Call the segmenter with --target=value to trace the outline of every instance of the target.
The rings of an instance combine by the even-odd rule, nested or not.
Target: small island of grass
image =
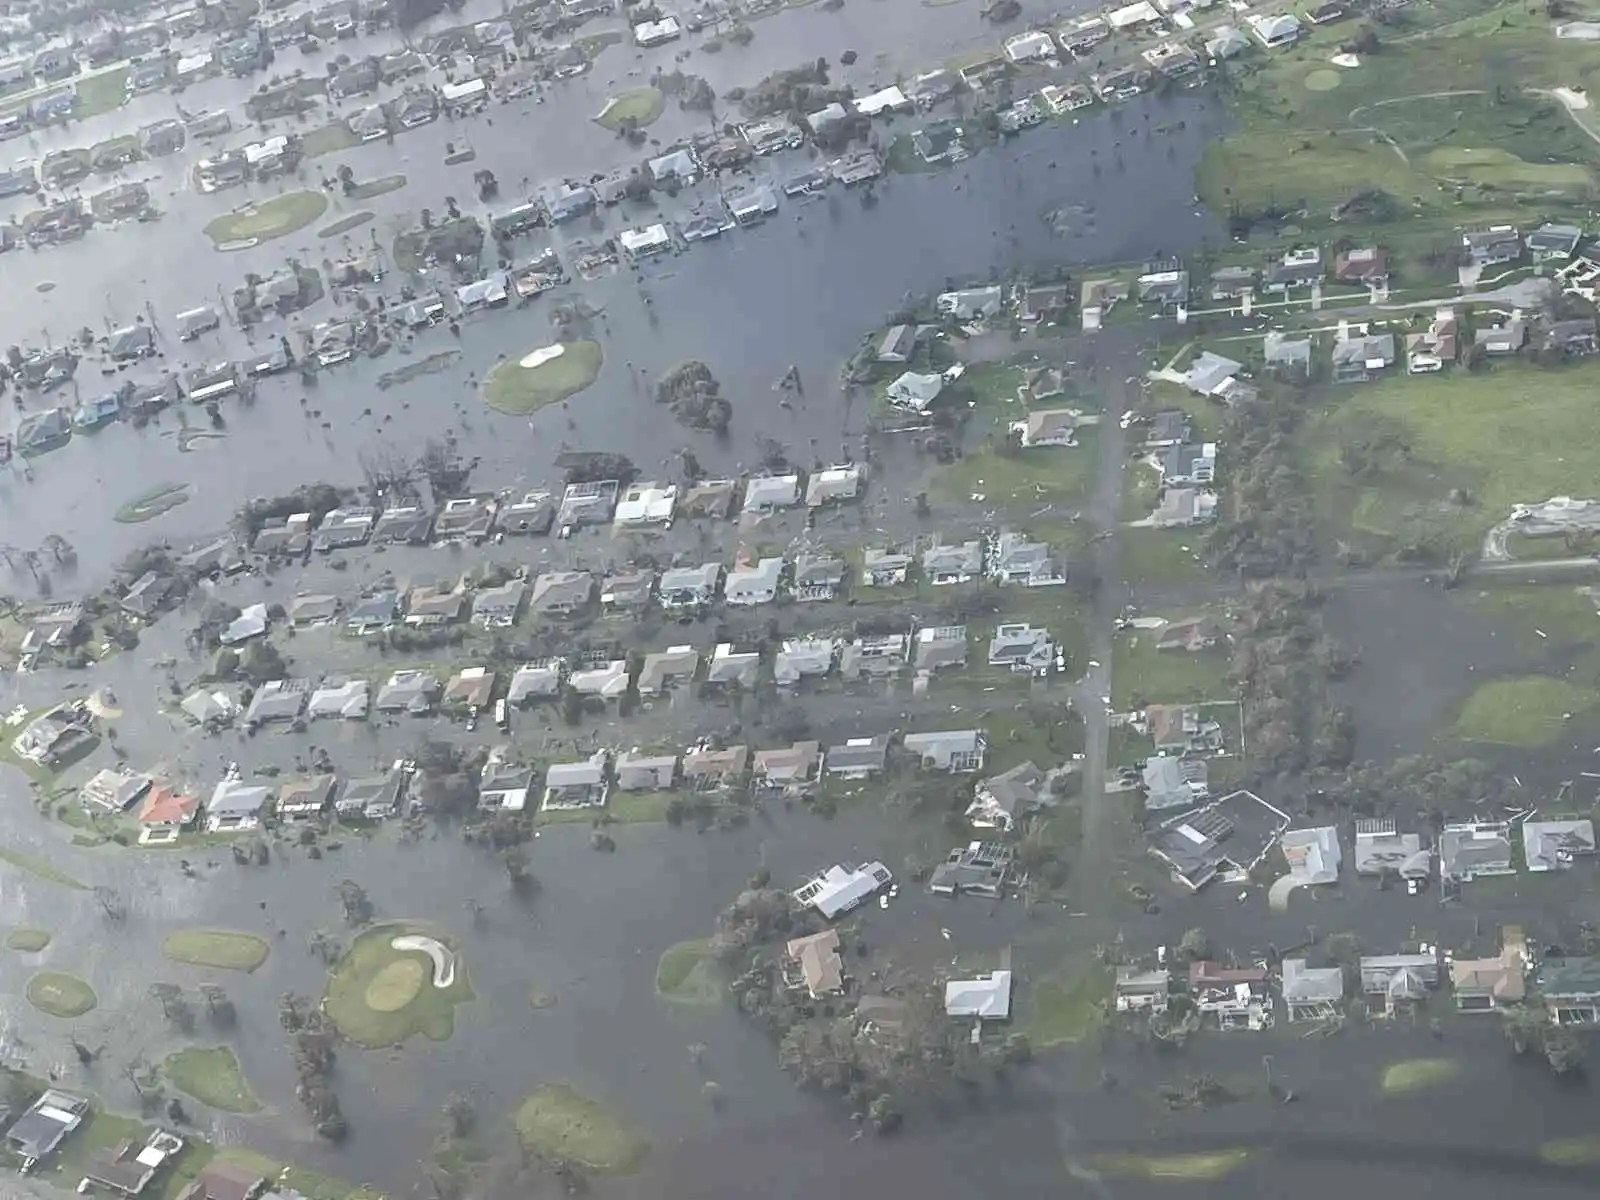
[[[165,483],[155,487],[120,506],[113,517],[119,523],[130,524],[150,521],[187,502],[190,497],[189,485],[178,483]]]
[[[317,236],[324,239],[341,236],[363,226],[373,220],[376,214],[363,210],[348,215],[318,230]]]
[[[595,1172],[625,1173],[636,1168],[648,1145],[601,1104],[561,1083],[539,1088],[519,1105],[513,1119],[524,1150],[548,1161],[569,1161]]]
[[[175,1088],[196,1100],[224,1112],[239,1114],[248,1114],[260,1111],[261,1105],[249,1086],[233,1051],[227,1046],[185,1048],[168,1055],[162,1066],[162,1072]]]
[[[630,126],[640,128],[650,125],[663,114],[666,99],[660,89],[652,86],[644,86],[626,91],[610,98],[595,119],[602,127],[615,131]]]
[[[9,949],[21,952],[34,953],[44,950],[50,943],[52,936],[49,931],[33,927],[19,926],[12,929],[7,936],[6,944]]]
[[[719,1003],[723,990],[714,965],[709,956],[710,939],[692,939],[674,944],[660,956],[656,974],[656,992],[659,997],[674,1003],[709,1006]]]
[[[506,359],[495,366],[484,381],[483,396],[487,406],[502,413],[523,415],[561,401],[589,387],[598,376],[603,362],[603,351],[598,343],[587,339],[535,349],[520,359]]]
[[[36,1009],[49,1015],[65,1019],[78,1017],[96,1008],[97,995],[86,981],[64,972],[43,971],[34,975],[28,980],[25,991],[27,1000]]]
[[[1460,1073],[1460,1066],[1455,1060],[1444,1058],[1416,1058],[1393,1063],[1384,1070],[1380,1083],[1382,1093],[1389,1096],[1402,1095],[1435,1088],[1451,1082]]]
[[[320,219],[328,207],[327,197],[321,192],[297,191],[280,195],[258,203],[253,203],[214,219],[206,225],[205,232],[217,248],[239,244],[253,244],[285,236],[298,231]]]
[[[370,1049],[398,1045],[419,1034],[433,1041],[446,1041],[454,1031],[455,1006],[473,998],[473,992],[456,950],[424,927],[390,921],[358,935],[330,973],[324,997],[324,1011],[347,1040]]]
[[[191,965],[248,972],[255,971],[266,959],[270,951],[270,945],[259,936],[247,932],[211,929],[194,929],[172,932],[162,942],[162,952],[170,960]]]

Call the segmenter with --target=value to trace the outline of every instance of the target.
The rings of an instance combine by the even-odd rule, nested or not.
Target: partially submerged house
[[[1541,965],[1538,977],[1539,991],[1550,1019],[1559,1026],[1592,1026],[1600,1023],[1600,958],[1588,957],[1549,958]]]
[[[1359,964],[1362,991],[1369,999],[1381,1003],[1385,1012],[1391,1014],[1424,1002],[1428,994],[1437,987],[1441,976],[1440,961],[1437,953],[1405,953],[1400,954],[1360,957]]]
[[[995,970],[988,977],[968,980],[954,980],[947,982],[945,990],[945,1012],[952,1017],[971,1017],[980,1022],[987,1020],[1007,1020],[1010,1016],[1012,974],[1011,970]]]
[[[618,756],[615,762],[615,786],[622,791],[667,791],[675,786],[679,760],[676,754],[649,755],[634,750]]]
[[[1419,833],[1399,833],[1395,820],[1391,819],[1357,819],[1354,828],[1354,866],[1358,875],[1379,876],[1393,874],[1405,879],[1428,879],[1432,870],[1432,856],[1430,851],[1423,849]]]
[[[778,557],[767,557],[752,565],[741,565],[728,572],[724,585],[724,599],[727,604],[735,606],[751,606],[770,603],[777,598],[785,566],[784,558]]]
[[[602,807],[606,803],[609,756],[603,749],[584,761],[552,764],[547,771],[541,811],[553,811]]]
[[[799,741],[788,747],[757,751],[754,756],[752,774],[754,784],[758,790],[787,791],[802,788],[815,777],[822,758],[820,742],[812,741]]]
[[[1147,969],[1136,966],[1117,966],[1112,993],[1114,1010],[1118,1013],[1164,1013],[1168,1007],[1170,992],[1170,972],[1164,968]]]
[[[563,677],[563,661],[556,658],[546,658],[520,665],[514,672],[508,686],[506,700],[510,705],[525,706],[538,699],[553,699],[559,694]]]
[[[832,866],[809,880],[793,893],[794,900],[802,906],[813,908],[827,920],[832,920],[854,909],[893,882],[892,873],[880,862],[873,861],[850,868],[839,865]]]
[[[1186,756],[1153,755],[1146,760],[1141,775],[1141,784],[1144,794],[1145,810],[1149,812],[1170,811],[1192,808],[1209,800],[1207,763],[1203,758]]]
[[[1578,858],[1594,857],[1596,850],[1594,830],[1592,820],[1567,817],[1523,821],[1522,828],[1525,864],[1531,873],[1570,869]]]
[[[863,780],[883,773],[886,765],[889,740],[887,735],[853,738],[827,748],[822,768],[826,775],[849,780]]]
[[[1195,892],[1218,877],[1245,876],[1263,861],[1289,823],[1288,816],[1248,791],[1235,791],[1199,809],[1173,817],[1150,833],[1147,844],[1149,853],[1168,868],[1174,881]]]
[[[784,977],[789,986],[803,989],[815,1000],[842,991],[844,986],[842,960],[839,954],[839,939],[837,929],[830,929],[791,940],[785,946]]]
[[[1326,1020],[1334,1015],[1344,993],[1344,970],[1338,966],[1312,968],[1302,958],[1289,958],[1282,961],[1280,985],[1289,1021]]]
[[[959,544],[934,544],[924,551],[922,558],[923,577],[933,586],[944,586],[967,583],[979,578],[983,572],[983,548],[981,542],[976,539]]]
[[[967,627],[963,625],[950,626],[925,626],[919,629],[914,642],[913,665],[919,672],[935,673],[942,669],[952,667],[960,668],[966,665],[968,640]]]
[[[1012,879],[1012,869],[1015,862],[1015,852],[1010,845],[1002,842],[974,841],[965,846],[951,851],[945,860],[935,867],[929,878],[929,889],[932,894],[955,897],[965,893],[996,899],[1001,898]]]
[[[1481,876],[1505,875],[1515,873],[1509,823],[1497,821],[1446,824],[1440,834],[1438,843],[1441,881],[1447,884],[1461,884]]]
[[[272,798],[272,789],[262,785],[249,785],[240,780],[225,780],[218,783],[205,807],[205,827],[207,832],[244,832],[259,828],[265,811]]]
[[[683,644],[645,655],[635,685],[640,696],[659,696],[678,686],[691,682],[699,671],[700,653],[691,645]]]
[[[814,638],[785,640],[773,657],[773,681],[780,687],[793,687],[809,677],[823,677],[831,671],[838,651],[838,642],[833,638],[815,637]]]

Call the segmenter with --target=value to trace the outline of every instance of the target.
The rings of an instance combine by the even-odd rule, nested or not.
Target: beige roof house
[[[802,984],[814,999],[843,989],[842,961],[838,952],[839,940],[837,930],[829,929],[822,932],[789,941],[786,947],[787,956],[795,966],[798,976],[797,983]]]

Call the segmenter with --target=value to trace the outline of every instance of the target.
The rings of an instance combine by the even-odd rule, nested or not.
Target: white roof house
[[[853,102],[858,113],[868,117],[873,117],[885,112],[909,110],[914,106],[898,86],[891,86],[871,94],[857,99]]]
[[[753,477],[747,485],[743,508],[745,513],[758,513],[796,506],[800,498],[799,474]]]
[[[482,78],[473,78],[455,83],[446,83],[440,86],[439,93],[442,100],[447,106],[459,106],[470,103],[487,96],[487,85]]]
[[[1147,0],[1138,0],[1108,14],[1106,19],[1113,30],[1121,31],[1143,24],[1153,24],[1161,20],[1161,13]]]
[[[618,235],[619,244],[628,255],[635,258],[652,256],[669,250],[672,245],[672,239],[665,225],[661,223],[656,223],[646,227],[637,227],[624,230]]]
[[[641,47],[648,47],[663,44],[681,37],[681,26],[673,16],[664,16],[660,20],[643,22],[634,27],[634,36],[636,44]]]
[[[886,398],[891,405],[919,412],[925,411],[942,393],[946,380],[942,374],[934,373],[928,374],[913,372],[905,372],[886,386]]]
[[[799,904],[812,906],[824,917],[830,920],[857,907],[871,896],[892,882],[892,873],[880,862],[873,861],[850,869],[836,864],[810,880],[793,894]]]
[[[1004,52],[1008,60],[1014,63],[1022,63],[1046,59],[1056,56],[1057,47],[1049,33],[1042,31],[1033,31],[1016,35],[1005,42]]]
[[[1272,15],[1251,15],[1246,19],[1253,33],[1264,46],[1275,48],[1292,44],[1300,37],[1301,27],[1299,19],[1289,12]]]
[[[678,497],[677,485],[650,482],[633,484],[623,493],[615,509],[614,522],[618,527],[654,524],[671,525]]]
[[[945,1007],[947,1015],[954,1017],[975,1017],[981,1020],[1006,1020],[1010,1015],[1012,972],[1008,970],[996,970],[987,978],[948,981],[945,992]]]

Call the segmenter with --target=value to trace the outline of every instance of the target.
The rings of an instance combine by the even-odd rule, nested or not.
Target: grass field
[[[1003,451],[994,447],[979,448],[935,472],[931,490],[953,501],[965,502],[975,495],[983,495],[984,503],[992,506],[1061,504],[1072,506],[1086,500],[1093,486],[1098,432],[1092,426],[1075,433],[1080,445],[1070,448],[1047,447]]]
[[[490,408],[503,413],[519,415],[529,413],[566,399],[590,386],[596,379],[603,363],[603,351],[598,343],[589,339],[564,344],[561,355],[530,367],[523,367],[519,359],[509,358],[496,365],[486,377],[483,386],[484,401]]]
[[[38,856],[6,847],[0,845],[0,861],[27,872],[42,880],[76,890],[88,890],[89,886]]]
[[[1042,979],[1033,986],[1020,1028],[1037,1049],[1080,1042],[1096,1030],[1105,1017],[1101,1005],[1110,997],[1112,977],[1108,970],[1096,964],[1082,970],[1075,975]]]
[[[1181,650],[1158,651],[1159,631],[1127,631],[1119,634],[1112,646],[1112,704],[1120,710],[1155,703],[1182,703],[1231,698],[1234,689],[1228,679],[1229,658],[1225,650],[1214,650],[1192,653]]]
[[[1428,377],[1395,376],[1371,386],[1354,389],[1309,429],[1307,462],[1326,512],[1337,514],[1356,536],[1396,546],[1429,539],[1453,551],[1474,552],[1486,530],[1508,517],[1512,505],[1562,495],[1594,495],[1600,474],[1600,408],[1592,400],[1600,380],[1600,363],[1580,362],[1555,369],[1509,364],[1489,371]],[[1353,478],[1341,464],[1341,446],[1387,430],[1408,448],[1372,477]],[[1469,504],[1452,502],[1456,488],[1468,494]]]
[[[1549,744],[1558,738],[1567,722],[1566,717],[1582,715],[1600,705],[1600,692],[1555,678],[1535,675],[1493,681],[1479,686],[1467,700],[1454,727],[1457,736],[1470,741],[1532,748]]]
[[[328,198],[320,192],[298,191],[283,194],[214,219],[205,226],[206,235],[218,246],[241,241],[266,241],[294,233],[320,219],[328,207]]]
[[[159,485],[122,505],[116,511],[114,518],[118,523],[135,524],[152,520],[189,501],[191,489],[187,484],[166,483]]]
[[[708,956],[710,945],[709,939],[694,939],[674,944],[660,956],[656,974],[656,993],[662,998],[676,1003],[696,1005],[713,1005],[720,1002],[723,994],[722,985]]]
[[[1449,1058],[1417,1058],[1394,1063],[1385,1068],[1380,1080],[1380,1091],[1387,1096],[1401,1095],[1438,1088],[1453,1081],[1460,1072],[1460,1064]]]
[[[172,961],[211,968],[252,972],[264,963],[271,949],[265,940],[251,933],[213,929],[178,930],[168,935],[162,942],[162,953]]]
[[[23,952],[40,952],[48,946],[52,936],[49,931],[33,927],[19,926],[11,929],[6,938],[7,949]]]
[[[127,100],[126,90],[129,68],[122,65],[81,80],[76,86],[77,103],[73,115],[75,120],[83,120],[120,108]]]
[[[603,809],[563,809],[537,812],[536,823],[542,825],[565,824],[588,824],[599,821],[603,824],[646,824],[666,821],[667,809],[673,798],[672,792],[636,792],[622,793],[613,789]]]
[[[83,1015],[96,1007],[97,997],[88,982],[67,973],[54,971],[43,971],[35,974],[27,981],[25,993],[30,1004],[41,1012],[60,1018],[68,1019]]]
[[[237,1114],[250,1114],[260,1111],[261,1105],[251,1090],[233,1051],[226,1046],[208,1047],[189,1047],[179,1050],[168,1056],[162,1065],[162,1072],[175,1088],[196,1100],[221,1111]]]
[[[627,121],[640,128],[650,125],[661,116],[665,106],[665,97],[657,87],[644,86],[625,91],[609,99],[595,119],[598,124],[610,130],[620,130]]]
[[[456,1006],[474,998],[464,966],[458,962],[455,981],[447,989],[432,986],[431,964],[420,951],[398,951],[390,944],[397,935],[426,932],[399,921],[376,926],[355,939],[329,974],[323,1002],[326,1013],[347,1039],[369,1049],[396,1046],[418,1034],[432,1041],[446,1041],[454,1031]],[[400,963],[416,964],[425,974],[393,969]]]
[[[624,1173],[636,1167],[648,1148],[647,1144],[602,1105],[562,1084],[543,1086],[518,1105],[513,1120],[523,1147],[530,1153],[546,1160],[568,1160],[595,1172]]]
[[[331,123],[303,134],[301,144],[304,157],[309,159],[350,149],[360,144],[358,138],[343,121]]]
[[[1539,1150],[1540,1158],[1546,1162],[1560,1166],[1586,1166],[1600,1164],[1600,1135],[1588,1135],[1554,1140],[1544,1143]]]

